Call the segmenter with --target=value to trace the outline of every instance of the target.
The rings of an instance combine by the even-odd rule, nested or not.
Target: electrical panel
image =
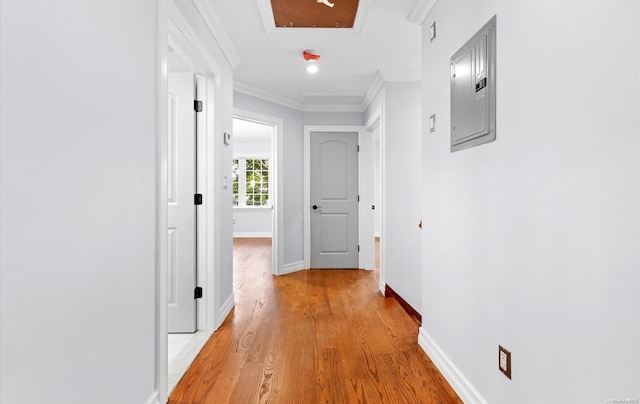
[[[481,29],[451,57],[451,95],[451,152],[457,151],[496,140],[496,27],[497,17],[493,16]]]

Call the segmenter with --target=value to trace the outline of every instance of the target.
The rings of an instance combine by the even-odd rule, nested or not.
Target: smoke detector
[[[320,60],[320,55],[317,51],[309,49],[308,50],[304,50],[302,53],[304,60],[308,62],[307,68],[307,72],[311,74],[314,74],[318,72],[318,67],[316,63]]]

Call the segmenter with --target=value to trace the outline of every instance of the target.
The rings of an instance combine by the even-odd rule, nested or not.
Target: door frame
[[[380,258],[379,281],[379,291],[385,296],[386,282],[386,245],[385,241],[386,205],[386,196],[385,189],[386,185],[385,164],[385,158],[386,140],[384,120],[384,104],[377,107],[365,124],[366,131],[371,138],[372,144],[375,142],[374,135],[375,129],[379,128],[380,146],[380,155],[373,158],[379,158],[380,170],[380,206],[375,207],[380,210],[381,225],[380,226]],[[375,237],[375,227],[373,237]]]
[[[358,182],[359,194],[361,198],[358,209],[359,223],[358,238],[360,247],[359,258],[359,269],[374,270],[375,249],[374,238],[366,236],[374,233],[371,209],[367,209],[373,199],[373,188],[364,186],[367,176],[373,175],[370,170],[365,169],[364,162],[371,158],[371,148],[365,147],[360,150],[358,157]],[[311,177],[310,168],[311,151],[310,140],[312,132],[356,132],[359,145],[367,143],[364,139],[366,135],[364,126],[356,125],[304,125],[304,197],[303,201],[304,233],[303,255],[305,269],[310,269],[311,244],[310,240],[311,226],[311,212],[310,181]]]
[[[284,199],[283,192],[283,176],[284,174],[282,161],[283,155],[283,138],[284,122],[282,119],[238,108],[234,108],[233,117],[266,125],[272,126],[274,130],[274,134],[271,140],[271,162],[270,166],[271,172],[272,188],[271,192],[272,202],[272,273],[275,275],[281,275],[285,273],[282,265],[284,257],[284,244],[280,242],[280,235],[284,234],[284,221],[282,213],[282,203]]]
[[[203,287],[203,297],[197,301],[197,330],[214,330],[222,321],[220,308],[216,300],[221,270],[218,266],[216,244],[212,241],[219,237],[214,221],[216,212],[214,205],[216,192],[214,156],[217,149],[212,142],[207,142],[208,134],[220,129],[217,108],[217,99],[221,92],[216,77],[220,76],[221,69],[214,57],[200,39],[172,0],[159,0],[157,11],[157,45],[156,74],[157,78],[156,109],[157,120],[156,175],[156,212],[156,280],[155,289],[156,303],[155,334],[156,342],[155,387],[157,402],[164,403],[168,401],[167,314],[168,238],[167,234],[168,222],[167,196],[168,136],[168,106],[166,101],[168,96],[167,75],[168,46],[174,48],[192,68],[194,74],[198,74],[205,79],[205,89],[202,136],[198,136],[199,159],[198,170],[198,181],[199,191],[204,194],[204,203],[198,207],[198,235],[197,278],[198,286]]]

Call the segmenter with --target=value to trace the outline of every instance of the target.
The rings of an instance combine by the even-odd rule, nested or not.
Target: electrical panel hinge
[[[202,205],[203,201],[203,195],[201,194],[195,194],[194,197],[194,204],[197,205]]]
[[[195,112],[202,112],[203,110],[203,102],[198,100],[194,100],[194,108]]]
[[[196,287],[194,290],[194,299],[198,299],[203,297],[203,288],[201,287]]]

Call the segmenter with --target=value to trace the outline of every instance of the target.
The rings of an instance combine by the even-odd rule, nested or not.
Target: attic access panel
[[[275,26],[281,28],[353,28],[359,0],[326,0],[333,5],[333,8],[315,0],[271,0]]]
[[[468,41],[451,57],[451,138],[450,149],[454,152],[496,140],[496,27],[497,19],[495,15]]]

